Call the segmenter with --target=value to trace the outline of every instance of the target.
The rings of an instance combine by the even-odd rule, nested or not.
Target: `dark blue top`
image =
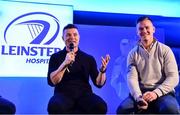
[[[65,48],[63,50],[56,53],[51,56],[50,58],[48,72],[48,84],[55,87],[54,93],[62,93],[68,95],[81,95],[85,93],[92,93],[92,89],[89,83],[89,76],[90,76],[93,83],[93,84],[99,88],[103,86],[100,86],[96,85],[96,79],[98,75],[97,65],[95,60],[94,57],[91,56],[85,53],[79,49],[78,50],[76,54],[75,60],[73,64],[71,64],[73,65],[68,67],[70,71],[71,72],[65,71],[64,75],[62,79],[59,84],[54,85],[50,79],[50,73],[56,70],[62,64],[65,59],[67,52]]]

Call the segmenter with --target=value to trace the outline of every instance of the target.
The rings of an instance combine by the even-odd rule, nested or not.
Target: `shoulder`
[[[86,53],[83,51],[79,50],[78,53],[80,58],[84,61],[90,62],[92,62],[90,63],[95,62],[95,58],[91,55],[87,53]]]
[[[163,48],[170,49],[170,47],[165,44],[158,41],[157,40],[157,44],[158,46]]]
[[[165,44],[161,43],[162,42],[157,41],[157,45],[158,49],[159,49],[163,52],[165,52],[163,53],[167,52],[171,51],[171,48]]]
[[[129,55],[134,55],[138,53],[139,46],[137,45],[132,49],[130,50]]]
[[[67,53],[63,50],[62,50],[60,51],[59,51],[51,55],[51,58],[56,57],[60,57],[66,54]]]
[[[84,52],[85,51],[79,50],[79,55],[87,58],[95,58],[93,56],[89,54]]]
[[[160,56],[167,58],[171,58],[174,54],[171,48],[168,46],[160,42],[157,42],[157,49],[156,50]]]

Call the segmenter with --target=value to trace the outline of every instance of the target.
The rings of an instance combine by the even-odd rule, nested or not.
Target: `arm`
[[[97,78],[96,79],[96,84],[100,86],[101,86],[105,83],[106,79],[106,75],[105,71],[106,73],[107,64],[109,63],[110,57],[111,56],[107,55],[106,56],[104,59],[102,56],[101,60],[102,58],[101,63],[101,67]]]
[[[66,68],[67,70],[67,65],[65,61],[59,66],[59,68],[58,69],[54,71],[50,74],[50,78],[53,84],[55,85],[61,81],[65,72]]]
[[[138,76],[138,72],[135,61],[134,56],[135,55],[134,52],[130,52],[128,56],[127,63],[127,83],[131,94],[134,98],[136,100],[140,97],[138,96],[142,96],[142,93],[139,86]]]
[[[55,85],[59,83],[61,81],[66,70],[68,71],[68,65],[72,62],[74,61],[75,57],[75,56],[73,52],[70,52],[66,54],[66,57],[62,64],[58,67],[58,69],[50,73],[50,78],[53,84]]]
[[[134,53],[136,52],[130,52],[128,56],[127,62],[128,70],[127,77],[127,81],[131,95],[132,95],[137,103],[138,110],[139,109],[146,110],[148,108],[148,104],[146,100],[144,99],[141,91],[139,86],[138,73],[137,66],[135,61],[137,61],[134,58],[135,54]]]
[[[164,47],[166,48],[162,47],[164,48],[163,51],[164,51],[163,56],[164,67],[163,70],[165,78],[165,79],[162,84],[157,87],[158,88],[153,91],[159,96],[157,97],[159,97],[168,93],[174,90],[174,89],[177,85],[179,81],[179,78],[177,65],[174,55],[172,51],[169,47]]]

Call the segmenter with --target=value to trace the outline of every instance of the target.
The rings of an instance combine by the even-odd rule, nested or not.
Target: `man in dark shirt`
[[[54,94],[52,98],[50,100],[48,104],[48,113],[52,114],[63,113],[75,113],[74,108],[78,109],[80,113],[94,113],[99,114],[97,113],[105,114],[107,111],[107,106],[104,100],[92,92],[92,89],[89,83],[89,76],[90,76],[93,82],[93,84],[99,88],[101,88],[104,84],[106,80],[106,68],[110,58],[109,54],[108,56],[107,54],[105,58],[102,57],[101,66],[99,71],[98,73],[96,61],[93,57],[80,50],[78,46],[80,37],[78,30],[76,26],[72,24],[69,24],[63,28],[63,39],[65,43],[65,48],[61,51],[52,55],[50,59],[48,71],[48,84],[55,87]]]

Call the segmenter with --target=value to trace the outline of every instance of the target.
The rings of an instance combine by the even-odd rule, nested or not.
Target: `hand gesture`
[[[101,66],[100,70],[103,74],[105,72],[110,59],[110,56],[107,54],[104,59],[104,57],[101,57]]]

